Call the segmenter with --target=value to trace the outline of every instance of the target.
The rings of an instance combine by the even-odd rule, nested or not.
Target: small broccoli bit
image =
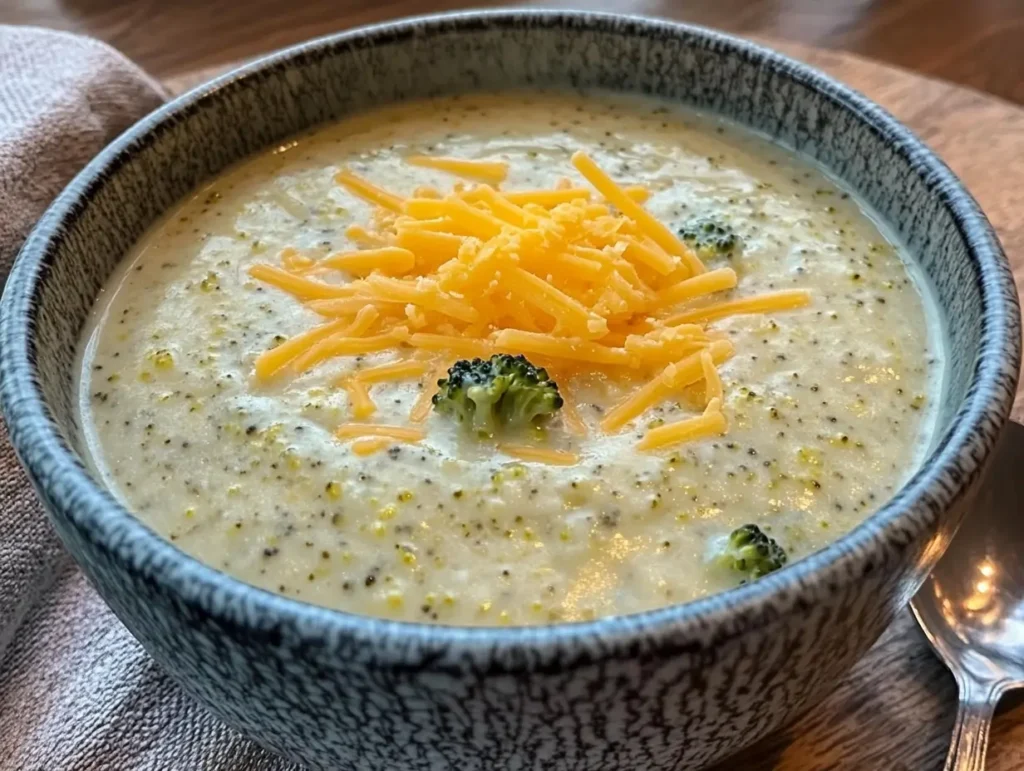
[[[438,381],[439,390],[432,400],[434,408],[438,413],[452,417],[479,436],[489,437],[500,431],[516,430],[539,425],[558,411],[564,404],[556,383],[550,379],[545,369],[536,367],[521,355],[497,354],[487,360],[479,359],[457,361],[449,370],[447,378]]]
[[[739,245],[740,241],[733,228],[719,218],[711,216],[700,216],[690,221],[680,228],[678,232],[681,238],[697,252],[698,256],[706,258],[731,254]]]
[[[767,535],[755,524],[747,524],[732,531],[727,538],[723,539],[715,556],[716,562],[740,574],[744,581],[755,579],[780,568],[786,564],[787,560],[786,552],[774,539]]]

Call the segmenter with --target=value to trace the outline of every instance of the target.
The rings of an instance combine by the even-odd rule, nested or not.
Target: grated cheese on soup
[[[928,307],[901,255],[851,197],[808,164],[728,126],[646,100],[534,93],[463,97],[391,107],[320,129],[241,164],[186,199],[146,234],[98,302],[83,342],[80,390],[84,437],[97,473],[141,519],[195,557],[257,586],[328,607],[390,618],[466,625],[539,624],[634,612],[701,597],[744,580],[715,557],[725,537],[753,523],[796,560],[842,535],[885,502],[911,471],[931,437],[942,363]],[[431,408],[438,383],[454,360],[521,353],[556,381],[563,406],[551,420],[519,434],[480,438]]]

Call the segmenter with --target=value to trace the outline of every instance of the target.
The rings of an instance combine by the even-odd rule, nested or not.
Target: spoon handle
[[[965,677],[960,685],[960,698],[957,716],[953,731],[951,744],[943,771],[983,771],[989,739],[990,725],[1002,691],[1001,685],[997,683],[982,683]]]

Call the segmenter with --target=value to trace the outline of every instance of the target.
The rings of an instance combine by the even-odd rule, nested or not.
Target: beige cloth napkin
[[[60,547],[16,461],[4,427],[0,423],[0,771],[282,771],[293,768],[224,727],[186,697],[159,670],[101,600]],[[108,142],[165,98],[160,86],[111,48],[94,40],[39,29],[0,26],[0,282],[5,280],[15,255],[36,218],[76,172]]]

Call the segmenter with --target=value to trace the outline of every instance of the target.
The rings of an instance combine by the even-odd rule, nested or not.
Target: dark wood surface
[[[594,9],[664,16],[711,26],[744,35],[757,35],[814,45],[822,49],[847,51],[984,91],[1024,104],[1024,3],[1019,0],[535,0],[535,5]],[[495,0],[0,0],[0,23],[32,24],[91,34],[111,43],[160,78],[242,59],[275,48],[352,26],[411,14],[500,4]]]
[[[788,728],[773,735],[741,755],[717,767],[714,771],[847,771],[927,771],[941,769],[954,720],[957,695],[952,677],[931,652],[907,610],[820,706]],[[1024,109],[984,94],[839,52],[821,50],[794,43],[767,40],[769,44],[829,72],[879,102],[923,137],[965,181],[993,222],[1014,265],[1019,289],[1024,283]],[[988,771],[1022,771],[1024,767],[1024,698],[1010,697],[1005,700],[994,724]],[[188,74],[167,81],[170,88],[177,93],[215,74],[219,68]],[[1018,391],[1016,419],[1024,419],[1024,399]]]

